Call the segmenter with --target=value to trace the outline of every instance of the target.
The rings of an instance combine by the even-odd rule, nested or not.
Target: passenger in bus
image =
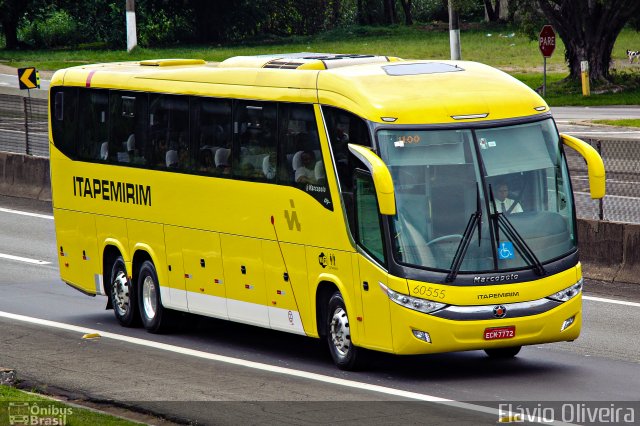
[[[306,150],[301,153],[299,157],[300,159],[300,164],[297,164],[295,170],[295,183],[307,183],[314,184],[316,183],[315,170],[315,164],[316,164],[314,151]],[[296,162],[294,157],[294,163]]]
[[[178,154],[177,150],[171,149],[173,150],[168,150],[166,153],[166,167],[171,168],[177,168],[178,166]]]
[[[320,185],[324,185],[326,182],[326,175],[324,167],[323,162],[324,161],[321,160],[317,161],[314,168],[314,172],[316,183]]]
[[[155,165],[159,167],[165,167],[166,163],[166,159],[167,147],[166,139],[160,136],[158,136],[153,143],[155,155],[154,160]]]
[[[276,154],[272,153],[266,156],[265,156],[263,160],[262,169],[264,177],[268,180],[273,180],[276,175]]]
[[[199,170],[202,172],[209,172],[215,169],[214,158],[213,152],[211,148],[207,146],[200,149],[200,165]]]
[[[134,164],[144,164],[144,157],[139,156],[136,147],[135,134],[133,133],[129,135],[126,143],[127,147],[128,162]]]
[[[100,160],[106,161],[107,159],[108,161],[109,151],[109,143],[106,141],[102,143],[100,149]]]
[[[508,198],[509,192],[509,188],[507,182],[497,182],[499,183],[495,186],[494,195],[496,203],[496,211],[507,214],[518,213],[524,212],[519,202],[515,202],[512,198]]]
[[[228,175],[231,174],[231,167],[229,163],[229,159],[231,150],[228,148],[221,148],[216,151],[215,158],[215,165],[218,172],[220,174]]]

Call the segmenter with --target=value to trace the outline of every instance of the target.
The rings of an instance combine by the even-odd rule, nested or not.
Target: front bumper
[[[524,316],[498,318],[474,320],[461,320],[441,318],[408,309],[394,303],[390,303],[393,332],[393,346],[395,354],[422,354],[495,348],[574,340],[579,336],[581,328],[582,296],[581,294],[545,312]],[[488,328],[502,327],[515,326],[515,336],[507,339],[491,340],[484,340],[484,331]],[[429,333],[431,344],[414,337],[413,329]],[[571,317],[575,317],[574,322],[561,332],[562,324]]]

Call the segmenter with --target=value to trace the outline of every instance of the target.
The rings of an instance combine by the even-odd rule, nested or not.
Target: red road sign
[[[539,35],[539,48],[543,56],[547,58],[552,56],[555,49],[556,43],[556,36],[552,26],[550,25],[544,25]]]

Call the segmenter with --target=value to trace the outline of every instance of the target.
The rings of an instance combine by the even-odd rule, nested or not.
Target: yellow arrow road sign
[[[33,89],[39,87],[36,77],[36,69],[33,67],[26,68],[19,68],[18,71],[19,83],[20,89]]]

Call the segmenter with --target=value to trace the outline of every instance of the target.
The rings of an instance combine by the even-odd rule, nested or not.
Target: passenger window
[[[146,153],[147,148],[146,139],[147,135],[146,126],[147,95],[133,92],[111,91],[110,96],[109,122],[110,134],[107,146],[101,142],[100,151],[100,159],[112,162],[141,166],[147,164]]]
[[[312,196],[328,209],[333,210],[331,198],[327,182],[325,165],[322,156],[316,120],[312,105],[288,104],[280,104],[279,116],[280,154],[282,160],[278,170],[279,182],[298,187]]]
[[[329,137],[335,164],[341,186],[343,192],[353,192],[353,171],[362,164],[349,152],[348,147],[349,143],[372,147],[370,133],[364,120],[353,114],[338,108],[323,106],[323,112]]]
[[[196,171],[208,174],[220,175],[230,171],[228,160],[231,144],[231,130],[232,118],[231,100],[215,99],[210,99],[194,97],[191,104],[192,118],[192,127],[198,161],[196,167]],[[215,163],[218,158],[218,164]],[[222,150],[220,154],[217,153]]]
[[[54,93],[54,107],[55,111],[52,123],[53,138],[55,146],[64,154],[71,158],[76,158],[76,141],[78,94],[78,88],[56,88]]]
[[[78,131],[79,135],[78,157],[83,160],[106,161],[109,153],[108,146],[109,95],[107,90],[99,90],[87,89],[80,92],[80,105],[82,106],[79,110],[79,127]]]
[[[156,167],[183,170],[195,170],[195,159],[191,147],[189,128],[189,100],[186,96],[166,95],[151,95],[149,103],[149,133],[152,164]]]
[[[277,104],[268,102],[241,101],[236,104],[234,132],[238,141],[233,164],[233,175],[245,179],[274,181],[276,176],[277,136]]]

